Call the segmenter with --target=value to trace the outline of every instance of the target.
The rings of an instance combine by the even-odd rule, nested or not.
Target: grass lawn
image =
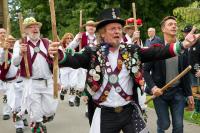
[[[191,116],[193,112],[187,111],[185,109],[184,115],[184,119],[189,122],[197,124],[200,126],[200,115],[199,113],[199,117],[198,122],[196,119],[196,121],[192,119],[191,120]],[[153,108],[154,108],[153,102],[152,101],[148,103],[148,107]],[[151,96],[147,96],[147,99],[151,98],[149,97]]]

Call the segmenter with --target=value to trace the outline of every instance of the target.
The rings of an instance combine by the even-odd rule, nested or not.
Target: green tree
[[[194,2],[187,7],[180,7],[176,8],[173,10],[173,14],[177,17],[178,27],[179,25],[178,37],[181,38],[184,36],[182,35],[181,30],[187,25],[193,25],[197,27],[197,29],[200,29],[200,2],[196,2],[198,1]]]
[[[71,32],[75,34],[79,31],[79,13],[82,8],[83,12],[83,23],[90,19],[96,20],[99,13],[104,9],[110,7],[115,7],[120,8],[121,12],[121,18],[125,19],[129,18],[133,16],[132,9],[132,0],[55,0],[55,6],[57,23],[58,33],[60,37],[66,32]],[[135,0],[137,12],[137,17],[143,19],[143,25],[141,28],[142,38],[145,39],[147,35],[146,36],[146,32],[148,27],[155,27],[160,34],[160,26],[159,24],[163,17],[168,15],[172,15],[172,12],[174,8],[188,5],[192,0],[153,0]],[[18,22],[17,24],[16,12],[22,12],[24,17],[25,18],[30,16],[34,16],[37,20],[43,23],[42,27],[41,32],[45,37],[51,37],[51,27],[49,5],[48,0],[20,0],[14,1],[16,0],[10,0],[10,7],[11,5],[10,11],[13,17],[14,22],[13,27],[13,32],[15,36],[20,36],[17,28]]]

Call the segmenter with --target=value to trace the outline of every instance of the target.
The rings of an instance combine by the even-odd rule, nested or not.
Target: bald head
[[[149,29],[148,27],[148,36],[151,38],[155,36],[155,28],[150,27]]]
[[[4,28],[0,28],[0,41],[3,41],[5,38],[6,34],[6,30]]]

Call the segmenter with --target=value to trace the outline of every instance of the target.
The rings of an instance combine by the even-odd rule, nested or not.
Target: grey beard
[[[40,37],[40,34],[36,34],[38,35],[29,35],[30,39],[33,41],[38,41]]]

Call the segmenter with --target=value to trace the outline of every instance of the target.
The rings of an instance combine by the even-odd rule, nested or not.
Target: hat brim
[[[96,27],[96,31],[97,31],[106,25],[112,23],[118,23],[122,25],[123,27],[125,25],[125,21],[121,19],[109,19],[107,20],[103,20],[98,23]]]
[[[41,28],[42,27],[42,23],[38,22],[31,22],[33,23],[25,24],[24,23],[24,28],[26,28],[31,25],[37,25]]]
[[[127,25],[123,27],[125,28],[123,29],[134,28],[136,27],[133,25]],[[143,25],[137,25],[137,27],[141,27]]]

